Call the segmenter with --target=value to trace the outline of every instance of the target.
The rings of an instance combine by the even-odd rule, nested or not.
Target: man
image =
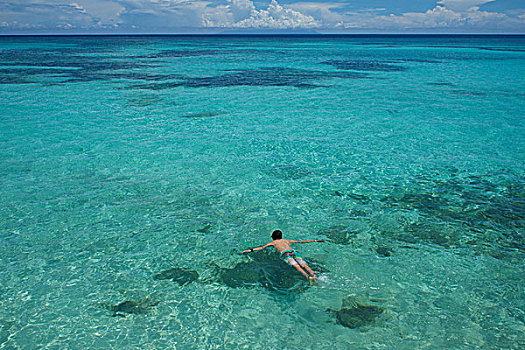
[[[272,246],[279,251],[281,259],[291,266],[295,267],[301,274],[311,282],[316,279],[316,275],[301,257],[298,252],[293,249],[290,244],[295,243],[325,242],[323,239],[317,240],[311,240],[301,241],[285,239],[282,239],[282,232],[279,230],[275,230],[271,236],[273,241],[263,246],[249,249],[242,252],[242,254],[248,253],[261,250],[267,247]]]

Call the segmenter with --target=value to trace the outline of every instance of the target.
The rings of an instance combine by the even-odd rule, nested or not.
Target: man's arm
[[[290,243],[303,243],[320,242],[324,242],[324,239],[321,239],[317,240],[309,240],[301,241],[293,240],[289,240]]]
[[[254,248],[252,248],[248,250],[243,251],[242,254],[244,254],[252,252],[261,250],[268,247],[269,246],[273,246],[273,242],[271,242],[267,244],[266,245]]]

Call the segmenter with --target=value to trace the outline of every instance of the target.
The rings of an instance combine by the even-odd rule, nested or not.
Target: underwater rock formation
[[[107,309],[115,313],[111,317],[126,317],[126,314],[147,314],[151,312],[151,308],[160,302],[154,302],[146,298],[138,302],[132,301],[125,301],[113,306],[103,306]]]
[[[191,119],[204,118],[209,118],[225,114],[225,112],[219,111],[208,111],[206,112],[200,112],[190,113],[180,116],[183,118]]]
[[[342,300],[342,308],[338,310],[327,309],[335,315],[337,323],[350,328],[356,328],[367,325],[372,324],[375,320],[384,310],[384,308],[375,305],[363,303],[351,297]]]
[[[380,255],[384,257],[388,257],[392,255],[393,251],[393,249],[389,247],[383,245],[379,245],[374,248],[376,252]]]
[[[282,67],[264,67],[257,69],[249,69],[230,71],[226,74],[214,76],[193,78],[189,77],[181,77],[179,81],[156,84],[140,84],[131,86],[132,89],[141,89],[160,90],[180,87],[193,88],[212,87],[210,88],[222,87],[245,86],[290,86],[305,89],[323,87],[327,86],[317,84],[319,81],[333,78],[348,79],[363,79],[368,78],[367,73],[357,72],[329,72],[313,70],[307,70]]]
[[[126,102],[126,106],[133,107],[147,107],[158,103],[162,101],[163,100],[159,97],[155,95],[149,94],[141,94],[132,97]]]
[[[332,243],[338,244],[347,245],[351,243],[352,239],[357,233],[351,230],[347,226],[343,225],[333,225],[328,228],[318,231],[318,234],[327,237],[328,241]]]
[[[186,285],[197,280],[199,275],[196,271],[175,267],[170,269],[169,269],[157,274],[153,275],[153,278],[157,280],[163,280],[170,279],[175,282],[182,286]]]
[[[330,60],[321,63],[323,64],[330,65],[342,70],[369,71],[382,71],[387,72],[400,71],[404,71],[408,69],[403,66],[397,65],[395,64],[399,62],[389,61],[363,60]]]
[[[478,253],[487,254],[495,258],[515,262],[520,261],[515,252],[525,249],[525,242],[521,229],[525,224],[525,182],[522,178],[504,179],[497,182],[486,176],[466,176],[455,171],[447,180],[424,179],[412,189],[400,189],[381,199],[382,206],[387,210],[392,209],[410,213],[417,213],[417,220],[398,220],[399,229],[394,230],[372,223],[379,231],[387,230],[388,237],[411,244],[433,244],[446,248],[469,247]]]
[[[356,202],[363,204],[369,203],[370,202],[370,198],[364,195],[357,194],[353,193],[345,193],[341,191],[337,191],[337,190],[332,193],[336,196],[344,198],[348,198]]]
[[[310,175],[310,171],[306,168],[302,166],[300,166],[289,164],[284,164],[282,165],[276,165],[272,167],[268,170],[266,172],[270,175],[276,178],[284,180],[297,180]]]
[[[163,50],[155,53],[144,55],[138,56],[135,58],[145,58],[149,59],[166,58],[177,58],[190,57],[209,56],[218,55],[223,52],[219,50],[201,50],[179,49],[176,50],[172,49],[170,50]]]
[[[202,233],[209,233],[210,230],[212,226],[212,225],[208,223],[203,227],[198,229],[195,231]]]
[[[15,322],[14,321],[10,321],[0,320],[0,344],[2,344],[6,342],[14,331]]]

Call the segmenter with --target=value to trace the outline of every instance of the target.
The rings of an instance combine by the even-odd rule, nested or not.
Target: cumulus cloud
[[[95,26],[96,22],[91,16],[87,14],[84,8],[76,3],[72,3],[50,4],[44,1],[33,0],[29,0],[22,3],[0,2],[0,20],[4,29],[39,29],[50,28],[69,29],[75,26],[90,27]]]
[[[478,7],[483,4],[495,1],[496,0],[441,0],[436,3],[444,6],[448,9],[450,9],[456,11],[463,11],[468,10],[474,7]]]
[[[366,0],[355,0],[350,7],[348,2],[334,0],[296,0],[289,0],[282,5],[283,0],[176,0],[0,0],[0,30],[32,28],[47,30],[58,28],[69,30],[77,29],[110,31],[117,27],[121,32],[131,29],[141,32],[177,32],[182,28],[213,30],[218,28],[293,29],[348,30],[373,31],[377,30],[389,32],[396,31],[424,30],[435,31],[442,29],[461,31],[479,31],[487,28],[503,31],[525,32],[525,15],[519,7],[502,12],[481,11],[482,5],[496,0],[435,0],[435,6],[420,12],[409,11],[410,5],[407,5],[407,11],[390,14],[390,10],[383,8],[368,8]]]
[[[231,11],[233,15],[234,20],[236,21],[244,19],[250,16],[253,11],[255,11],[255,7],[252,1],[248,0],[228,0],[228,1],[231,5],[228,7]]]
[[[230,4],[222,8],[232,15],[227,17],[223,12],[219,18],[215,18],[209,13],[204,18],[203,25],[211,27],[255,28],[283,29],[310,28],[317,28],[321,26],[321,23],[311,16],[290,8],[286,8],[280,5],[276,0],[272,0],[266,9],[256,9],[252,1],[248,0],[229,0]]]
[[[166,0],[118,0],[125,8],[120,17],[125,24],[134,24],[138,29],[148,30],[177,28],[188,27],[200,27],[202,14],[205,13],[210,2],[206,1]]]
[[[339,28],[365,30],[400,31],[422,30],[467,31],[507,31],[518,30],[525,31],[525,20],[517,14],[513,16],[508,12],[502,13],[479,10],[481,5],[495,1],[496,0],[439,0],[434,7],[422,12],[413,12],[409,11],[399,14],[389,14],[386,8],[360,8],[355,11],[344,11],[344,6],[340,3],[299,2],[288,6],[313,16],[325,28]]]
[[[342,26],[345,20],[345,16],[337,11],[341,10],[346,5],[342,3],[332,2],[296,2],[288,5],[290,8],[310,16],[314,18],[319,22],[320,22],[322,27],[337,27]]]
[[[316,28],[321,26],[321,24],[311,16],[307,15],[295,10],[288,8],[284,8],[275,0],[272,1],[266,10],[252,10],[249,17],[241,21],[232,24],[233,27],[256,28],[277,28],[281,29],[292,28]]]
[[[458,27],[463,25],[466,19],[459,13],[441,6],[436,6],[435,8],[430,9],[423,13],[405,13],[399,16],[392,15],[388,16],[380,16],[377,18],[390,26],[400,26],[403,28],[422,28],[453,27]]]
[[[470,6],[475,3],[481,4],[483,0],[472,1],[468,0],[454,0],[457,2],[462,2],[464,6],[469,6],[467,10],[461,11],[451,9],[443,5],[438,5],[424,12],[408,12],[398,15],[391,14],[387,15],[369,14],[362,14],[356,13],[347,15],[344,24],[344,28],[351,29],[367,29],[367,28],[390,31],[431,30],[477,31],[488,30],[494,31],[503,30],[510,30],[518,28],[525,28],[525,21],[517,17],[511,17],[502,13],[483,11],[477,6]]]

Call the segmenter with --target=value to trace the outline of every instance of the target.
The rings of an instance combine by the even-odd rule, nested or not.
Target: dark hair
[[[282,239],[282,232],[280,230],[277,230],[273,231],[273,232],[271,236],[273,240]]]

